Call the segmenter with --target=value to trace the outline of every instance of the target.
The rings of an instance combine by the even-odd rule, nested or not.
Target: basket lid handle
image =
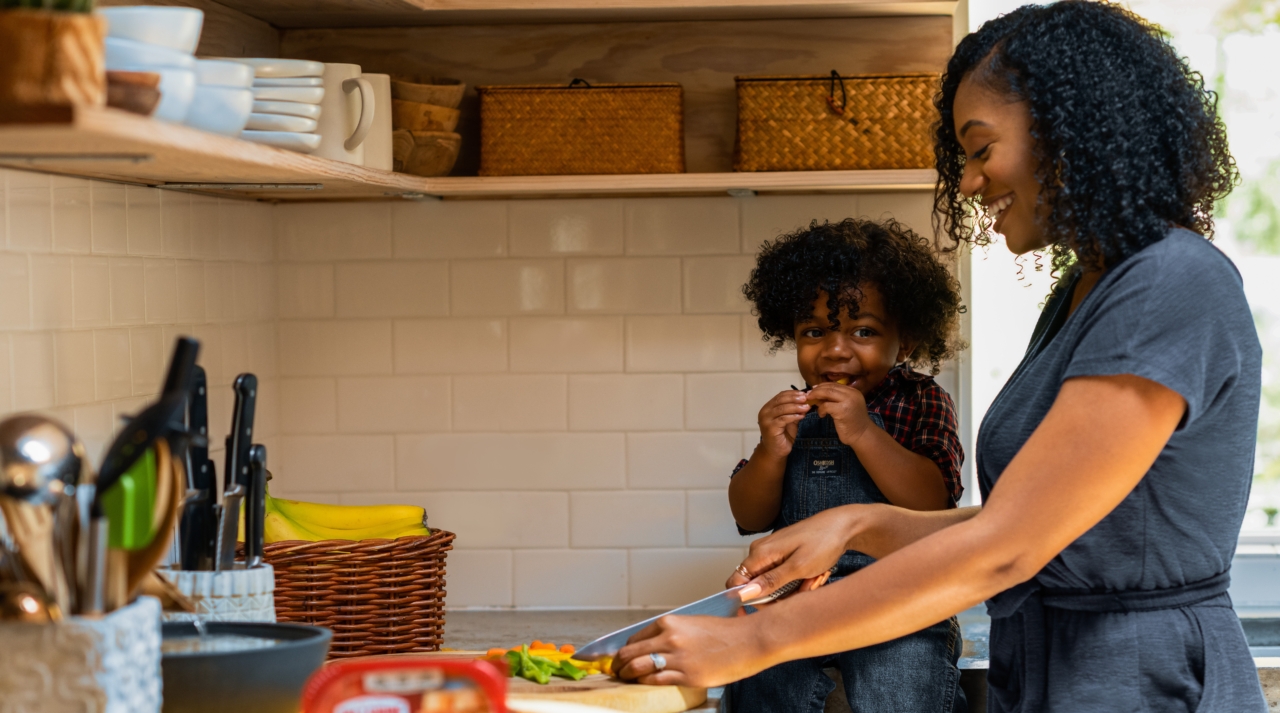
[[[838,71],[833,69],[830,75],[830,80],[828,96],[826,99],[830,110],[837,116],[843,116],[847,105],[847,92],[843,78],[839,75]],[[841,92],[841,96],[839,105],[837,105],[835,94],[835,89],[838,81]]]
[[[580,78],[573,78],[567,87],[572,88],[580,86],[584,88],[592,88],[590,84],[587,80]]]

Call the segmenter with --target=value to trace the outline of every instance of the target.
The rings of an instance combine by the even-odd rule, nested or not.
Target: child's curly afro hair
[[[794,340],[795,327],[812,316],[813,306],[821,291],[828,295],[828,319],[838,328],[837,314],[846,307],[851,315],[858,311],[859,286],[870,283],[880,291],[889,317],[895,321],[903,340],[916,345],[906,363],[937,375],[941,362],[953,356],[962,346],[958,339],[958,315],[963,311],[958,282],[939,260],[930,242],[892,219],[880,222],[851,218],[835,223],[813,221],[810,225],[764,244],[743,293],[753,304],[760,328],[775,350]]]

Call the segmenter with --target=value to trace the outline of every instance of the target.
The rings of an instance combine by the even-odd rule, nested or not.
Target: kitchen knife
[[[226,467],[224,473],[224,490],[217,536],[217,549],[215,569],[219,571],[231,570],[234,566],[234,559],[242,501],[248,490],[251,478],[249,458],[252,442],[256,400],[257,378],[254,374],[246,373],[237,376],[234,383],[235,397],[231,430],[226,440]]]
[[[192,492],[190,498],[184,505],[180,527],[180,552],[181,568],[185,570],[213,570],[216,539],[217,517],[216,511],[217,503],[215,464],[208,457],[207,377],[203,367],[196,366],[194,374],[194,381],[188,407],[187,427],[192,439],[188,452],[188,486]]]
[[[687,616],[701,615],[705,616],[732,617],[743,605],[739,592],[745,585],[741,585],[718,593],[608,634],[576,650],[572,658],[583,661],[592,661],[616,654],[618,650],[624,646],[630,638],[662,617],[674,615]]]
[[[251,447],[249,458],[251,471],[251,481],[246,496],[245,525],[245,556],[246,568],[261,566],[263,557],[266,481],[266,463],[267,455],[265,446],[256,444]]]

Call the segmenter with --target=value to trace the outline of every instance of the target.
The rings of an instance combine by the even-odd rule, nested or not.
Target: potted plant
[[[104,55],[105,20],[93,13],[93,0],[0,0],[0,107],[103,105],[106,94]]]

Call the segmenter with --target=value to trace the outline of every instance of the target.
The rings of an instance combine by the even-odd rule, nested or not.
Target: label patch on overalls
[[[824,475],[835,474],[837,471],[835,459],[820,459],[812,461],[814,469],[813,475]]]

